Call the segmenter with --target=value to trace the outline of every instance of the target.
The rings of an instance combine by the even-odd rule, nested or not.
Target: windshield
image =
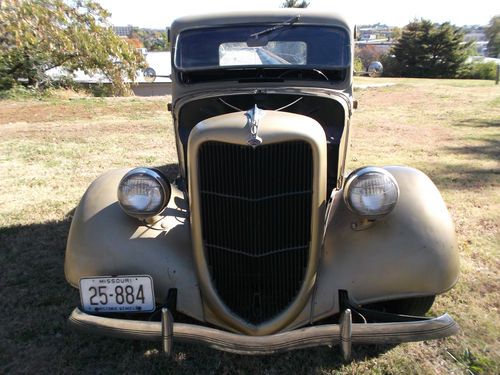
[[[334,69],[347,68],[350,64],[350,52],[349,37],[346,31],[340,28],[333,27],[306,25],[290,25],[272,30],[266,30],[274,25],[262,25],[260,26],[244,26],[198,29],[185,31],[180,34],[177,40],[175,55],[175,64],[178,69],[185,70],[214,69],[222,67],[280,67],[321,68]]]

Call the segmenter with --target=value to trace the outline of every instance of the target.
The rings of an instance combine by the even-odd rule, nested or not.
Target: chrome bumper
[[[141,321],[110,318],[86,314],[76,307],[69,318],[70,325],[79,330],[90,333],[115,337],[140,340],[162,341],[165,353],[170,354],[174,340],[178,342],[200,343],[219,350],[242,354],[257,355],[266,354],[324,345],[340,345],[345,359],[349,359],[351,344],[395,344],[399,343],[443,338],[457,333],[459,328],[456,322],[447,314],[431,319],[406,322],[388,323],[352,323],[350,310],[345,311],[339,324],[328,324],[302,328],[287,332],[264,336],[249,336],[227,332],[217,329],[196,325],[180,323],[174,323],[170,313],[166,308],[162,309],[162,322]]]

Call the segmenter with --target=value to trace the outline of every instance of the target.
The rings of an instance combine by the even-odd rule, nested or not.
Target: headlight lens
[[[123,210],[130,216],[142,219],[152,217],[161,212],[165,207],[170,199],[171,189],[170,185],[160,173],[154,170],[146,168],[137,168],[128,172],[122,179],[119,184],[118,191],[118,200]]]
[[[350,210],[359,215],[369,218],[376,218],[386,215],[392,211],[396,204],[399,196],[399,189],[396,181],[392,175],[384,169],[376,167],[366,167],[355,171],[348,177],[345,187],[344,193],[344,197],[346,204]]]

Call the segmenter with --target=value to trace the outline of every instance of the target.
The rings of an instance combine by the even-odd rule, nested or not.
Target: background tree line
[[[375,45],[367,45],[363,48],[356,48],[355,70],[365,70],[371,62],[376,60],[381,61],[384,67],[384,75],[393,77],[452,78],[495,79],[497,66],[496,62],[468,61],[474,53],[473,42],[466,42],[464,38],[465,34],[462,28],[453,25],[449,23],[437,24],[425,19],[412,21],[399,32],[399,37],[395,37],[395,45],[385,54],[381,53]],[[490,57],[497,57],[500,50],[500,16],[494,16],[485,32],[488,38],[488,51]]]
[[[170,47],[168,41],[168,35],[166,31],[142,29],[134,27],[132,31],[128,36],[127,42],[136,48],[145,48],[149,51],[168,51]]]
[[[412,21],[402,29],[396,27],[391,30],[391,39],[395,41],[395,45],[386,54],[380,53],[374,45],[366,45],[362,48],[357,47],[355,51],[354,70],[359,72],[367,69],[372,61],[381,61],[384,67],[384,75],[395,77],[450,78],[495,79],[497,67],[496,62],[483,62],[479,61],[467,63],[468,58],[473,54],[473,42],[465,42],[463,29],[449,23],[435,24],[428,20],[423,19]],[[500,59],[500,16],[493,16],[486,30],[486,35],[488,39],[488,56]],[[281,3],[281,8],[307,8],[310,3],[304,0],[286,0]]]
[[[136,50],[138,46],[121,38],[114,33],[109,22],[109,13],[93,0],[2,0],[0,4],[0,91],[21,85],[42,89],[55,85],[63,85],[71,80],[71,74],[78,70],[90,74],[101,73],[111,81],[111,94],[125,95],[129,90],[129,83],[135,80],[138,70],[145,67],[144,57]],[[449,23],[435,24],[427,20],[415,20],[393,35],[396,44],[386,55],[380,55],[372,46],[359,50],[355,62],[355,70],[364,70],[373,59],[383,62],[385,75],[409,77],[464,78],[494,79],[496,63],[465,63],[471,54],[471,43],[465,42],[463,30]],[[165,50],[167,46],[166,32],[150,33],[134,30],[133,37],[150,50]],[[494,16],[486,30],[489,54],[496,58],[500,52],[500,16]],[[68,73],[68,81],[60,80],[53,82],[47,72],[55,67]],[[306,8],[310,3],[304,0],[287,0],[282,3],[282,7]]]

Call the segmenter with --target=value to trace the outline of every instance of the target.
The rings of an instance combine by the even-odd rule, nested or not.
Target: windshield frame
[[[189,67],[178,66],[178,56],[180,49],[179,44],[183,34],[193,31],[207,31],[215,29],[221,30],[226,29],[242,28],[246,27],[250,29],[258,27],[264,30],[281,24],[279,23],[267,23],[257,23],[221,25],[191,28],[182,30],[176,37],[172,55],[172,67],[181,72],[192,72],[210,70],[253,70],[268,69],[285,68],[291,70],[308,70],[317,69],[336,70],[349,69],[352,64],[352,49],[349,30],[339,25],[334,25],[311,23],[295,23],[287,25],[283,28],[278,28],[276,32],[282,32],[282,30],[287,30],[305,27],[311,27],[327,29],[331,31],[334,30],[343,33],[343,43],[340,48],[344,49],[344,65],[309,63],[298,65],[279,65],[275,64],[269,65],[230,65],[226,66],[216,65],[212,65]],[[217,52],[220,44],[230,42],[222,39],[217,47]],[[305,42],[309,49],[309,44],[303,39],[297,38],[297,41]],[[280,39],[269,38],[269,42],[274,41],[279,41]],[[274,30],[270,33],[266,33],[265,37],[273,34]],[[240,39],[235,42],[245,42]],[[249,32],[249,37],[254,33]]]

